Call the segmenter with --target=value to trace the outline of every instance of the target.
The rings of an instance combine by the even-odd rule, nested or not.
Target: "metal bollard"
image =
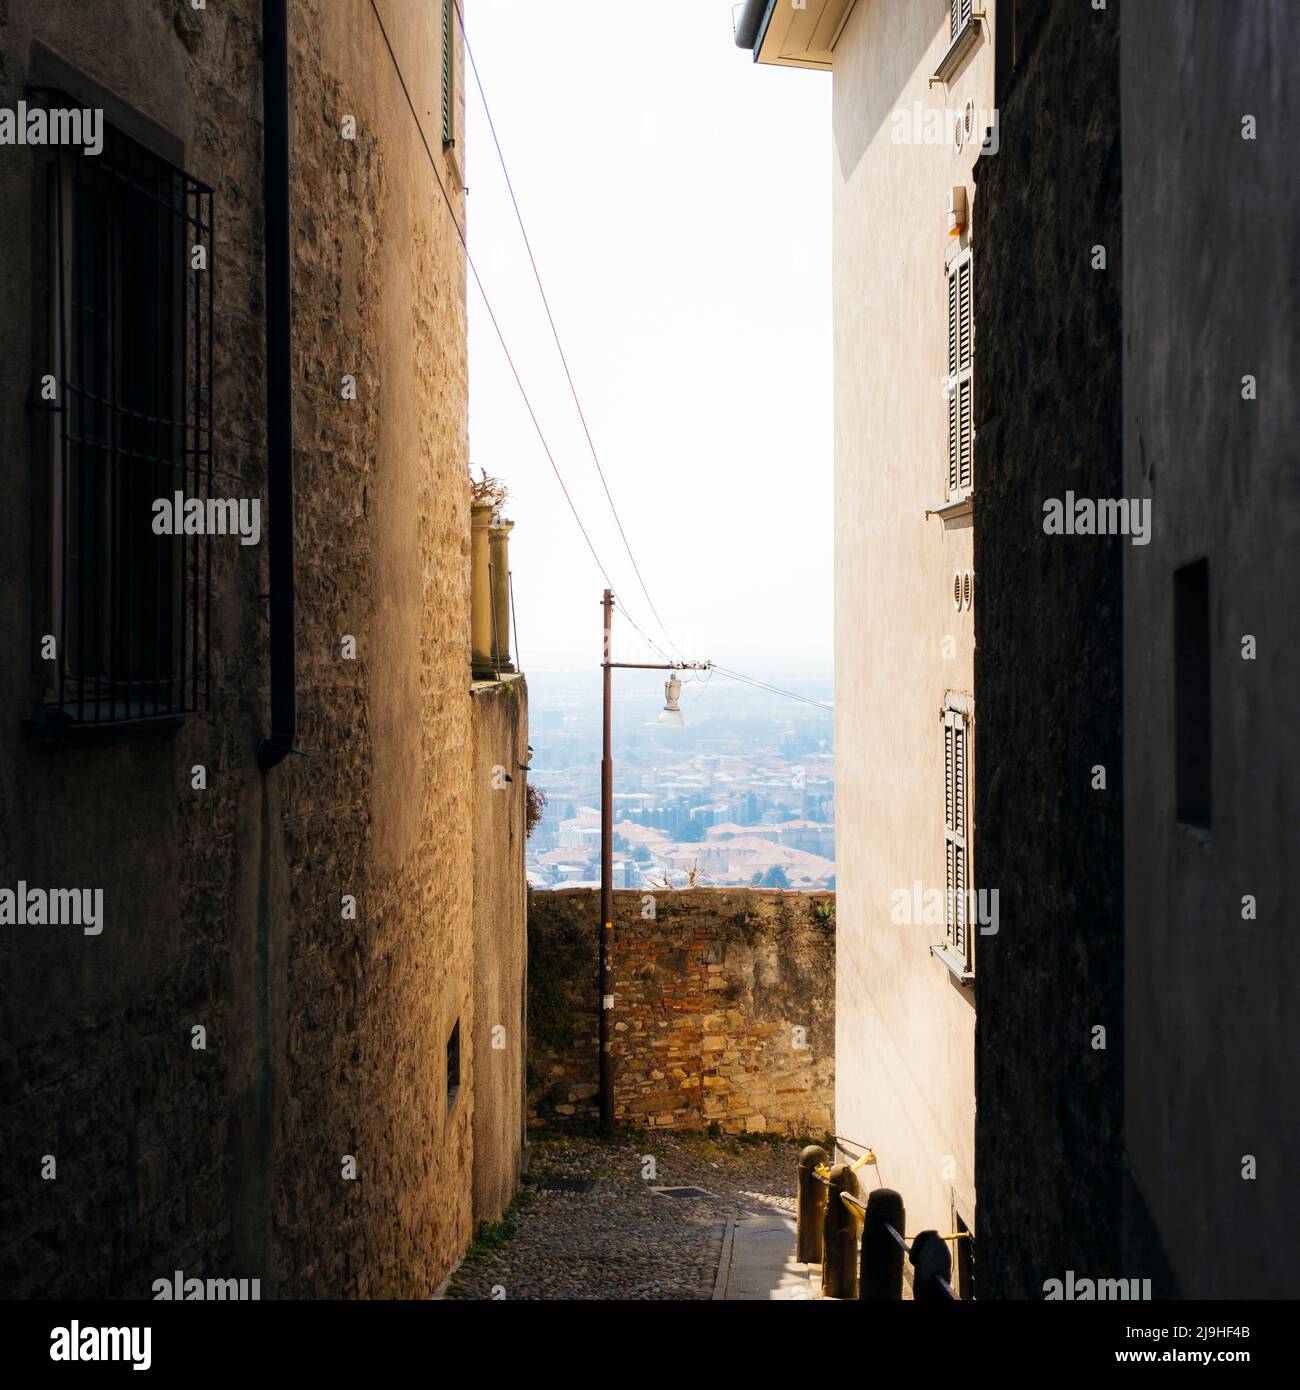
[[[904,1204],[901,1194],[891,1189],[881,1188],[870,1192],[867,1200],[862,1238],[858,1301],[895,1301],[902,1299],[904,1249],[889,1228],[899,1232],[906,1230]]]
[[[913,1290],[915,1301],[952,1301],[955,1297],[951,1284],[951,1256],[947,1242],[936,1231],[929,1230],[918,1233],[911,1243],[910,1257],[914,1270]]]
[[[829,1164],[829,1156],[824,1148],[811,1144],[801,1152],[798,1165],[797,1260],[807,1264],[820,1264],[822,1260],[822,1241],[827,1189],[825,1185],[813,1172],[820,1164]]]
[[[842,1299],[854,1299],[857,1291],[857,1258],[855,1221],[852,1214],[841,1199],[841,1191],[857,1196],[858,1182],[849,1165],[837,1164],[830,1172],[823,1229],[822,1291],[825,1296]]]

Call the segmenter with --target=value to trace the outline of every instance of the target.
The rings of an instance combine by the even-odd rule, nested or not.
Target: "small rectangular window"
[[[1209,596],[1207,559],[1202,559],[1178,569],[1174,575],[1175,716],[1175,763],[1177,820],[1186,824],[1206,829],[1211,826],[1211,769],[1212,745]]]
[[[212,481],[212,190],[106,123],[102,154],[93,158],[67,146],[44,150],[47,318],[39,373],[56,383],[49,409],[50,482],[51,634],[57,639],[46,692],[44,717],[60,724],[106,724],[204,710],[208,701],[210,550],[208,536],[154,533],[156,499],[208,498]],[[56,109],[75,105],[61,93],[42,89],[28,95]]]
[[[453,1028],[446,1045],[447,1094],[447,1109],[451,1109],[458,1095],[461,1081],[460,1032],[460,1023],[458,1018]]]

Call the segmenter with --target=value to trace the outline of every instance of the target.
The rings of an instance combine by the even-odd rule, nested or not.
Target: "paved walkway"
[[[799,1263],[795,1258],[796,1240],[796,1222],[794,1216],[783,1213],[748,1213],[730,1222],[723,1246],[714,1298],[733,1301],[805,1300],[819,1297],[820,1285],[816,1268]]]
[[[799,1144],[725,1140],[640,1131],[614,1140],[546,1136],[535,1142],[522,1204],[500,1225],[483,1233],[445,1289],[446,1298],[698,1300],[787,1299],[816,1297],[816,1284],[804,1267],[794,1264],[794,1210]]]

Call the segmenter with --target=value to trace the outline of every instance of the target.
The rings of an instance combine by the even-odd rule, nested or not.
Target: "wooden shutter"
[[[949,270],[947,287],[948,331],[948,450],[947,489],[950,499],[968,493],[973,485],[973,408],[972,385],[973,341],[973,303],[971,262],[967,255]]]
[[[961,711],[947,710],[944,717],[945,763],[945,839],[946,883],[945,904],[947,945],[970,968],[968,908],[969,872],[967,824],[968,772],[967,723]]]
[[[958,276],[956,272],[950,272],[948,278],[948,372],[950,376],[957,374],[959,361],[960,313]]]
[[[958,492],[959,472],[959,405],[956,391],[951,391],[948,398],[948,460],[947,489],[950,497]]]
[[[452,20],[453,0],[442,0],[442,138],[444,145],[452,144],[453,140],[452,118],[453,108],[452,79]]]
[[[957,303],[956,312],[958,327],[958,364],[950,369],[954,371],[967,368],[971,365],[973,328],[971,280],[971,262],[967,259],[961,262],[956,275],[952,280],[956,282],[950,295],[955,291]]]
[[[973,5],[972,0],[950,0],[950,40],[955,40],[970,21],[972,15]]]
[[[969,491],[972,485],[972,464],[973,442],[971,381],[968,375],[960,380],[957,395],[958,432],[959,436],[957,488],[959,492]]]

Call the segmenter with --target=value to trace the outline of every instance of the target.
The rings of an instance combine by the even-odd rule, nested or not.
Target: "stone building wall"
[[[525,1142],[524,1043],[526,1037],[527,885],[524,868],[526,774],[520,766],[527,761],[527,687],[522,677],[506,676],[503,680],[473,684],[474,744],[475,856],[473,882],[474,962],[473,1091],[473,1214],[475,1222],[499,1219],[517,1189]]]
[[[464,1247],[471,1230],[473,1015],[473,730],[469,683],[468,488],[463,254],[378,27],[369,9],[310,0],[290,7],[290,47],[294,252],[294,326],[300,741],[313,755],[282,766],[284,846],[293,928],[284,941],[288,1055],[273,1155],[277,1270],[283,1294],[420,1296],[432,1289]],[[408,0],[383,7],[385,26],[417,104],[436,111],[440,77],[438,8]],[[448,1096],[445,1050],[459,1021],[462,1089]],[[337,902],[344,891],[358,897],[356,922],[340,921]],[[343,1154],[357,1156],[358,1181],[338,1179]],[[356,662],[339,659],[343,635],[356,638]],[[342,398],[343,374],[356,377],[356,401]],[[355,117],[355,140],[340,138],[348,115]],[[458,217],[464,199],[451,184]],[[336,1232],[322,1252],[321,1231]]]
[[[615,905],[614,992],[615,1121],[618,1125],[693,1130],[719,1125],[725,1132],[822,1133],[834,1125],[835,895],[744,889],[693,889],[656,893],[653,920],[642,915],[649,897],[637,891],[616,891]],[[599,890],[579,889],[529,894],[528,995],[529,1002],[528,1115],[530,1125],[588,1123],[598,1119],[596,1013]]]
[[[269,883],[279,846],[277,791],[256,773],[253,748],[266,712],[264,546],[213,545],[214,681],[210,714],[154,733],[139,728],[93,743],[71,737],[51,745],[24,737],[23,726],[45,685],[37,645],[48,628],[44,419],[24,412],[33,376],[50,367],[33,359],[45,277],[45,246],[35,230],[43,194],[31,149],[0,148],[0,459],[6,498],[0,521],[0,881],[103,887],[105,922],[96,938],[62,929],[0,928],[0,1189],[4,1206],[0,1285],[8,1296],[149,1296],[151,1281],[170,1268],[220,1276],[269,1276],[237,1211],[264,1183],[253,1163],[270,1001],[258,970],[259,936],[272,916],[284,921],[285,893]],[[214,313],[220,366],[214,377],[218,462],[231,493],[264,497],[265,385],[260,214],[262,201],[260,7],[250,0],[196,12],[172,3],[89,6],[68,0],[12,0],[0,9],[1,105],[14,108],[28,83],[64,84],[63,63],[181,146],[180,163],[215,189]],[[191,790],[191,767],[207,768],[207,790]],[[196,1024],[207,1029],[206,1051],[190,1046]],[[40,1176],[45,1154],[55,1160],[54,1178]]]
[[[0,1283],[5,1294],[146,1297],[159,1274],[261,1278],[263,1297],[427,1296],[463,1250],[472,1230],[475,853],[519,856],[496,872],[522,875],[522,841],[476,838],[475,707],[470,694],[465,281],[464,254],[371,8],[301,0],[289,6],[298,745],[304,752],[263,775],[254,758],[268,719],[267,525],[260,545],[213,544],[213,692],[209,711],[153,733],[134,726],[94,744],[77,737],[40,745],[20,732],[44,683],[37,652],[45,587],[38,426],[27,412],[43,250],[32,235],[37,190],[30,150],[0,148],[0,459],[8,502],[0,517],[0,882],[103,887],[106,919],[101,936],[6,927],[0,933],[0,1154],[4,1233]],[[197,11],[179,0],[89,6],[78,0],[8,0],[0,6],[0,103],[12,107],[42,74],[46,50],[154,128],[185,169],[214,187],[215,439],[220,492],[266,501],[261,28],[260,0],[229,0]],[[417,110],[436,113],[441,75],[439,9],[420,0],[388,0],[380,9]],[[461,1088],[448,1094],[447,1042],[460,1021]],[[461,218],[465,201],[450,160],[437,169]],[[515,744],[527,746],[524,702],[514,702]],[[207,789],[191,789],[193,765],[207,767]],[[57,1178],[41,1178],[43,1154],[57,1158]],[[207,1028],[206,1050],[191,1048],[193,1025]],[[343,374],[356,377],[356,401],[342,398]],[[355,117],[356,139],[342,139],[343,117]]]
[[[1137,1273],[1116,1268],[1121,1160],[1123,825],[1121,564],[1127,538],[1045,535],[1042,504],[1051,497],[1122,497],[1121,402],[1121,234],[1119,120],[1119,8],[1021,0],[1014,8],[1018,66],[1010,72],[1010,6],[1001,8],[998,90],[1000,150],[978,162],[975,207],[975,638],[977,883],[1000,892],[1001,930],[982,942],[976,983],[977,1090],[976,1165],[979,1210],[978,1291],[980,1297],[1041,1297],[1043,1281],[1071,1269],[1095,1278]],[[1106,1028],[1106,1050],[1092,1047],[1094,1026]],[[1095,246],[1105,247],[1106,268],[1093,269]],[[1094,788],[1096,766],[1105,768],[1105,789]]]
[[[1297,459],[1297,266],[1300,223],[1292,133],[1300,122],[1300,91],[1277,71],[1277,57],[1295,33],[1297,10],[1285,0],[1261,0],[1248,6],[1127,0],[1123,8],[1125,494],[1151,499],[1152,544],[1125,549],[1126,870],[1125,1135],[1133,1182],[1126,1213],[1126,1257],[1131,1272],[1157,1276],[1156,1297],[1295,1299],[1300,1293],[1294,1250],[1300,1231],[1294,1176],[1300,1137],[1300,1079],[1295,1064],[1295,999],[1300,986],[1300,959],[1283,941],[1296,917],[1295,828],[1300,821],[1296,712],[1300,665],[1294,595],[1300,590],[1300,464]],[[1179,663],[1174,593],[1180,567],[1205,561],[1209,721],[1194,742],[1210,772],[1208,813],[1192,825],[1179,808],[1178,708],[1190,693]],[[1157,1252],[1169,1262],[1170,1278],[1160,1283]]]

